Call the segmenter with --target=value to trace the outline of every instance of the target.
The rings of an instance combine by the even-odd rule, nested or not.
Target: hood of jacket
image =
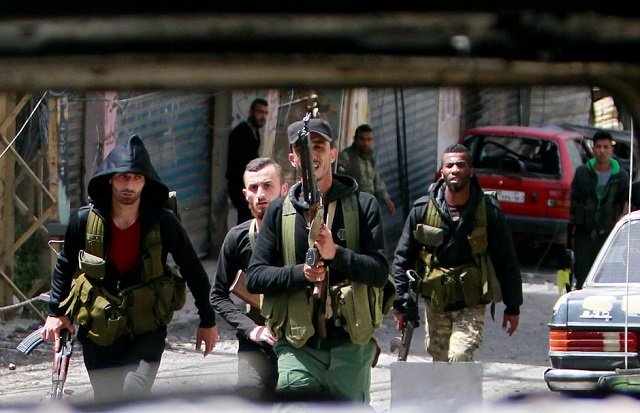
[[[358,188],[357,182],[352,177],[335,173],[334,172],[332,185],[327,194],[323,194],[323,200],[326,205],[331,202],[345,197],[349,194],[357,192]],[[296,209],[308,210],[309,206],[302,194],[302,182],[300,181],[295,184],[291,187],[287,196],[288,196]]]
[[[153,166],[148,153],[140,137],[134,134],[125,143],[117,145],[99,165],[96,172],[89,182],[88,187],[88,193],[91,200],[97,207],[110,209],[111,201],[111,185],[108,180],[116,173],[134,173],[144,175],[145,183],[141,197],[141,207],[152,206],[163,207],[168,199],[168,187],[162,183],[160,178]]]

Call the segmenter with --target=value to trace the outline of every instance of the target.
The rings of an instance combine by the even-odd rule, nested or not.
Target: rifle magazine
[[[37,347],[44,342],[42,337],[42,333],[45,327],[40,327],[39,329],[31,333],[24,339],[20,342],[16,348],[24,354],[28,355]]]

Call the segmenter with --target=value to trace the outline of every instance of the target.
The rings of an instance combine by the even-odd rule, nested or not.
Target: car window
[[[489,169],[493,172],[516,173],[524,175],[532,175],[543,177],[559,177],[561,170],[558,144],[553,141],[528,137],[509,136],[475,135],[465,139],[465,145],[470,148],[475,169]]]
[[[640,221],[634,221],[631,225],[631,238],[628,237],[629,222],[625,223],[614,235],[612,241],[609,245],[592,278],[592,282],[597,283],[625,283],[627,279],[627,258],[629,258],[628,266],[629,270],[629,282],[640,282]]]
[[[586,162],[592,157],[592,153],[590,148],[584,139],[571,139],[567,141],[567,148],[571,165],[573,170]]]

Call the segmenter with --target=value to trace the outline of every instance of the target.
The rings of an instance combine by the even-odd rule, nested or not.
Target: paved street
[[[502,305],[499,304],[495,323],[487,318],[484,342],[476,358],[483,368],[482,397],[486,404],[510,397],[536,393],[549,394],[541,376],[548,365],[546,353],[548,348],[546,325],[554,302],[558,295],[557,288],[547,280],[551,280],[551,274],[535,274],[524,272],[525,284],[525,303],[522,308],[521,323],[517,332],[511,338],[501,331]],[[219,323],[221,339],[213,354],[205,358],[194,350],[193,338],[196,324],[195,310],[189,303],[175,318],[170,330],[169,347],[165,353],[154,390],[155,395],[176,394],[219,394],[229,390],[236,379],[236,340],[231,330],[221,319]],[[43,399],[50,387],[50,362],[48,350],[43,346],[26,358],[13,350],[14,362],[18,367],[10,371],[5,363],[0,367],[0,407],[16,403],[32,403]],[[382,350],[378,366],[372,370],[371,405],[376,412],[389,412],[391,403],[390,365],[396,361],[396,355],[389,352],[389,339],[397,334],[391,317],[390,315],[376,335]],[[69,401],[80,402],[90,400],[91,392],[78,345],[76,345],[66,386]],[[422,327],[416,330],[409,359],[409,363],[425,363],[430,360],[424,348],[424,335]],[[429,396],[429,389],[424,389],[415,400]],[[5,353],[3,360],[12,358]],[[208,268],[213,262],[206,262]],[[3,348],[2,352],[12,352]]]

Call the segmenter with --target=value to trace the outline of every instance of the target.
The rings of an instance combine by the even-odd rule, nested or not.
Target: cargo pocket
[[[169,324],[175,311],[179,310],[184,306],[186,299],[186,284],[183,279],[174,273],[172,269],[167,268],[163,276],[154,280],[153,284],[157,290],[158,304],[156,310],[158,321],[163,325]]]
[[[85,250],[80,250],[78,256],[79,266],[81,270],[87,277],[98,280],[102,280],[104,278],[106,269],[106,261],[102,258],[89,253],[84,251]]]
[[[96,296],[90,311],[88,314],[82,314],[82,318],[87,317],[90,319],[90,327],[88,333],[88,337],[96,344],[104,346],[111,345],[115,340],[123,335],[126,331],[126,320],[108,300],[102,296]]]
[[[315,330],[312,322],[313,304],[312,299],[307,296],[307,292],[303,290],[289,294],[287,302],[287,322],[285,326],[285,335],[290,344],[297,348],[302,347],[310,337],[314,336]]]
[[[480,272],[477,268],[469,267],[468,271],[463,272],[460,276],[465,305],[468,306],[472,306],[487,303],[483,301],[483,293],[482,276]]]
[[[267,325],[274,335],[276,341],[282,338],[282,333],[284,328],[284,324],[287,314],[287,294],[273,295],[267,295],[269,294],[263,296],[260,312],[265,319]]]
[[[425,224],[417,224],[416,228],[414,231],[414,237],[416,240],[424,245],[435,247],[437,247],[441,245],[443,241],[444,233],[442,228],[432,226]]]
[[[434,269],[427,277],[426,281],[423,284],[423,294],[430,299],[433,306],[439,311],[443,311],[452,305],[463,301],[464,297],[460,280],[459,273],[446,270]]]
[[[360,345],[367,343],[374,333],[374,329],[369,304],[365,302],[368,298],[367,286],[363,284],[354,283],[344,286],[339,289],[339,303],[340,313],[344,319],[344,327],[350,337],[352,343]]]
[[[155,289],[148,284],[121,291],[121,293],[126,299],[126,303],[125,307],[130,320],[132,333],[136,335],[153,331],[161,326],[156,309],[156,294]]]

